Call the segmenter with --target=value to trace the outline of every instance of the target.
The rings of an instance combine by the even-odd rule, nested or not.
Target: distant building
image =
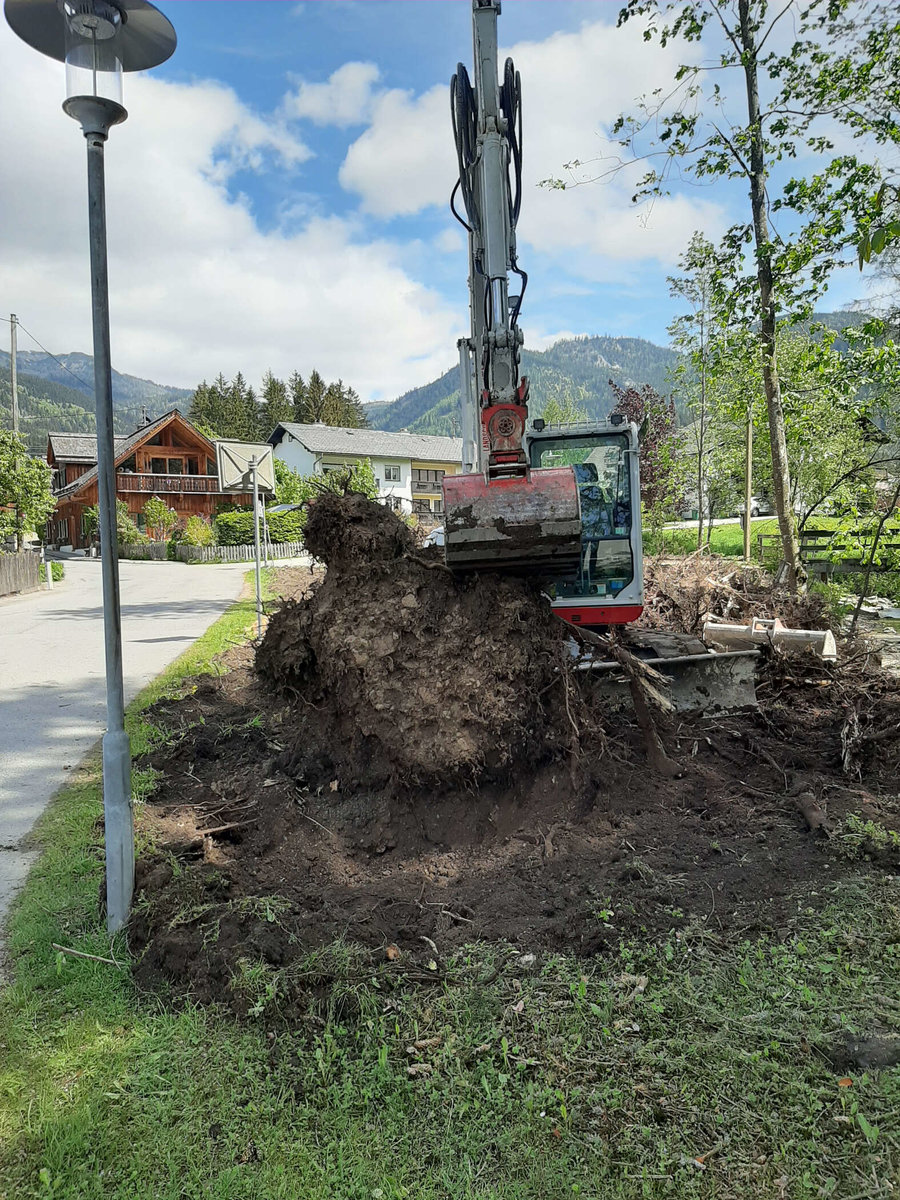
[[[370,460],[381,499],[396,510],[439,519],[443,511],[441,484],[445,474],[461,472],[462,442],[461,438],[327,426],[321,423],[306,424],[288,422],[279,424],[268,439],[276,458],[301,475],[316,475]]]
[[[183,521],[195,514],[210,520],[223,503],[246,505],[252,503],[250,495],[220,490],[214,445],[176,409],[145,423],[130,435],[115,438],[116,497],[126,503],[131,517],[142,530],[144,526],[143,506],[153,495],[160,497]],[[80,548],[90,544],[84,515],[85,509],[98,503],[97,466],[97,444],[95,436],[51,432],[48,436],[47,461],[54,473],[53,484],[58,506],[48,522],[48,542]]]

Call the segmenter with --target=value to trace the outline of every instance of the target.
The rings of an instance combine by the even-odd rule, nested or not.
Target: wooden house
[[[143,509],[148,499],[156,495],[175,511],[182,523],[193,514],[210,520],[223,504],[251,505],[253,498],[243,493],[221,491],[217,474],[215,446],[176,409],[142,425],[130,435],[115,437],[116,498],[125,502],[132,519],[143,529],[145,525]],[[90,544],[83,512],[98,503],[96,436],[50,432],[48,439],[47,461],[54,472],[54,491],[58,500],[56,510],[48,522],[48,542],[80,548]]]

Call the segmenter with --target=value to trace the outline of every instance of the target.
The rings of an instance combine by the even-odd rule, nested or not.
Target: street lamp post
[[[175,51],[176,35],[169,20],[146,0],[5,0],[5,15],[13,31],[36,50],[66,64],[67,97],[62,108],[80,124],[87,143],[88,195],[99,494],[107,704],[107,731],[103,738],[103,787],[106,855],[107,927],[112,934],[124,925],[129,915],[134,879],[134,843],[129,739],[125,731],[117,538],[115,464],[111,377],[105,197],[104,148],[110,128],[128,117],[122,102],[122,72],[148,69],[165,61]]]

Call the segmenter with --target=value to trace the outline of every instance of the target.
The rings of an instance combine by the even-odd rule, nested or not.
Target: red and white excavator
[[[553,426],[528,416],[529,383],[520,373],[521,330],[518,323],[528,277],[517,262],[516,229],[522,196],[521,81],[511,59],[506,60],[501,81],[498,76],[497,25],[501,0],[473,0],[474,82],[461,62],[451,82],[451,108],[460,175],[451,196],[451,209],[468,233],[471,333],[459,341],[464,473],[444,477],[444,544],[447,564],[456,570],[505,569],[534,572],[546,580],[557,615],[575,625],[593,628],[635,621],[642,611],[642,549],[637,428],[616,414],[606,421]],[[519,294],[509,295],[510,274],[519,278]]]
[[[606,420],[556,426],[528,416],[529,384],[520,374],[521,331],[518,323],[528,277],[517,262],[516,229],[522,196],[521,80],[510,58],[498,78],[497,28],[501,0],[473,0],[474,81],[461,63],[451,81],[451,111],[460,174],[451,196],[451,210],[468,232],[471,334],[458,342],[463,442],[463,472],[443,478],[445,562],[454,570],[516,570],[539,575],[559,616],[574,626],[598,630],[635,621],[644,611],[638,429],[615,412]],[[639,630],[628,637],[647,661],[668,676],[676,708],[732,708],[754,703],[754,646],[765,642],[812,647],[826,658],[834,655],[834,638],[819,631],[785,630],[778,621],[754,620],[750,626],[707,625],[703,635],[727,652],[713,654],[698,637]],[[583,668],[608,672],[616,664],[577,649]],[[519,277],[519,294],[509,295],[510,274]]]

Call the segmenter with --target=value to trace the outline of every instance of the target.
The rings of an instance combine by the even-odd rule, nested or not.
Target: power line
[[[19,321],[17,321],[17,327],[23,331],[37,346],[64,370],[86,387],[92,392],[94,385],[85,380],[70,368],[55,355],[51,352]],[[2,317],[1,319],[10,324],[9,318]]]

